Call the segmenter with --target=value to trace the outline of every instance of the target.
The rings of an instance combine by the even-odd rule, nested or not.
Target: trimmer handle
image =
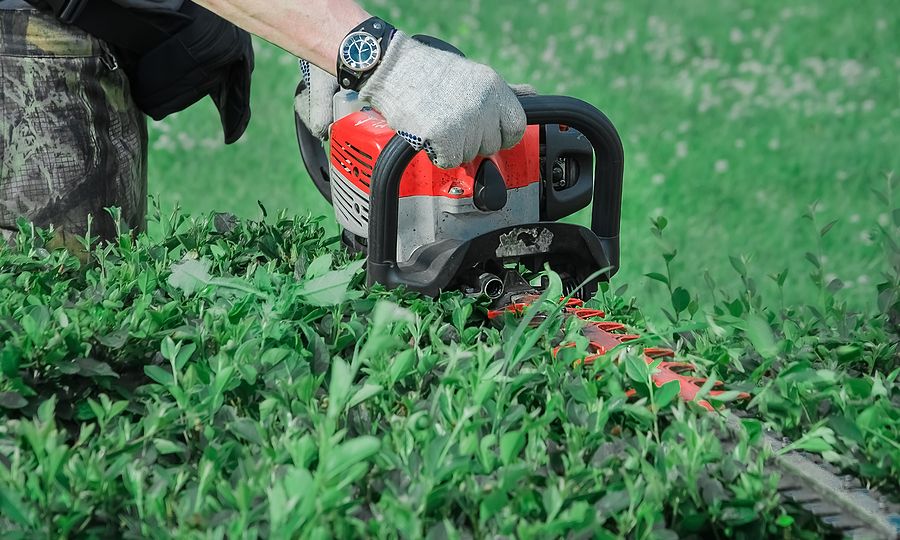
[[[591,230],[599,239],[611,266],[609,277],[616,273],[619,266],[619,240],[624,158],[621,140],[611,121],[600,111],[586,102],[567,96],[525,96],[520,98],[529,124],[564,124],[581,132],[594,147],[595,159]],[[397,254],[400,184],[405,170],[417,153],[401,136],[395,135],[380,154],[372,174],[369,216],[369,235],[367,272],[369,284],[380,283],[397,270]],[[544,189],[554,189],[551,185]]]

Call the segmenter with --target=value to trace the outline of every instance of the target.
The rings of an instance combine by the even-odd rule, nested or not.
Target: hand
[[[399,31],[393,37],[383,60],[360,90],[360,98],[368,102],[384,116],[390,126],[418,149],[424,149],[435,164],[443,168],[451,168],[472,160],[478,155],[490,155],[517,144],[525,133],[526,117],[515,93],[493,69],[448,52],[438,50],[415,41]]]
[[[333,96],[338,92],[338,82],[334,76],[305,60],[300,60],[300,67],[305,86],[295,99],[295,111],[312,134],[321,140],[327,140],[329,133],[329,128],[333,121]]]

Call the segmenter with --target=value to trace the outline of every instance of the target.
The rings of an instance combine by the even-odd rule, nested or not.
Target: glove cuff
[[[386,52],[379,65],[359,89],[359,98],[373,105],[379,111],[379,97],[393,95],[398,89],[398,81],[393,80],[392,74],[404,71],[407,66],[400,65],[406,57],[418,47],[425,47],[411,38],[403,32],[398,30],[394,34],[391,42],[391,46]]]

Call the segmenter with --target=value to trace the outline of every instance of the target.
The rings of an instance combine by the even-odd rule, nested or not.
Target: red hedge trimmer
[[[638,338],[621,324],[605,320],[603,312],[585,307],[584,301],[592,297],[601,281],[609,280],[619,268],[619,237],[623,174],[623,149],[619,135],[610,120],[596,108],[578,99],[560,96],[530,96],[520,98],[530,126],[517,146],[446,171],[437,167],[392,130],[378,113],[357,100],[355,92],[343,91],[336,95],[328,153],[298,118],[297,133],[304,164],[317,189],[332,203],[346,249],[367,254],[367,284],[401,287],[431,296],[451,290],[491,299],[489,318],[500,321],[504,313],[523,314],[540,296],[548,282],[540,277],[547,264],[560,276],[567,299],[560,308],[562,319],[574,317],[584,321],[582,332],[589,342],[590,355],[580,361],[588,363],[607,359],[610,351]],[[848,536],[897,538],[900,524],[897,508],[887,508],[875,494],[846,483],[825,463],[798,452],[787,452],[772,459],[780,472],[783,497],[798,504]],[[692,376],[694,365],[676,360],[671,349],[644,348],[644,360],[653,367],[653,380],[658,388],[676,380],[681,398],[714,411],[708,400],[697,398],[706,379]],[[590,228],[558,221],[591,205]],[[769,435],[765,441],[774,453],[785,445]],[[705,395],[715,398],[722,391],[713,389]],[[739,430],[739,424],[732,415],[729,423]]]

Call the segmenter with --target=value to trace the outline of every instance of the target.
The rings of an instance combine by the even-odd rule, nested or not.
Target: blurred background
[[[900,172],[900,15],[896,0],[793,0],[779,3],[762,0],[682,0],[674,2],[643,0],[453,0],[438,3],[412,0],[364,0],[365,7],[409,33],[429,33],[454,44],[472,58],[495,67],[509,82],[529,82],[544,94],[566,94],[586,100],[604,111],[618,127],[625,145],[626,163],[621,271],[616,280],[645,303],[665,298],[665,287],[643,275],[664,268],[659,242],[650,232],[651,218],[666,216],[665,248],[679,250],[671,268],[678,282],[700,296],[710,295],[706,273],[721,287],[739,280],[729,256],[748,258],[750,271],[763,289],[776,287],[766,276],[789,268],[784,301],[807,299],[817,293],[808,276],[812,257],[824,266],[827,280],[841,280],[847,300],[859,308],[872,304],[884,256],[875,232],[888,223],[899,196],[888,189],[890,171]],[[177,204],[191,213],[225,211],[249,218],[260,218],[259,200],[271,214],[282,208],[293,214],[325,215],[335,231],[331,210],[312,185],[301,165],[294,134],[292,97],[299,77],[295,57],[259,40],[253,91],[253,118],[248,131],[237,145],[223,146],[216,113],[208,102],[151,126],[150,190],[167,210]],[[820,231],[836,219],[824,238]]]

